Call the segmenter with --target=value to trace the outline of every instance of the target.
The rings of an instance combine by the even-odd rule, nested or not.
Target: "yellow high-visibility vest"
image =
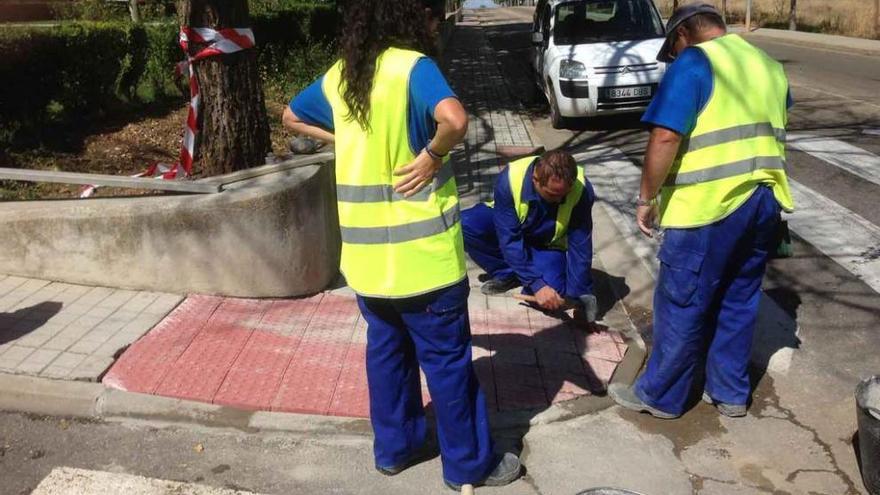
[[[566,196],[563,202],[558,205],[557,214],[555,221],[555,231],[549,247],[560,249],[567,249],[567,234],[573,208],[580,201],[585,185],[584,167],[577,166],[577,178],[574,182],[571,190]],[[529,156],[510,163],[508,169],[508,176],[514,205],[520,224],[524,223],[528,215],[529,205],[527,201],[523,201],[522,196],[523,186],[529,166],[539,158],[535,156]],[[489,206],[494,206],[494,203],[489,203]]]
[[[371,97],[369,126],[366,131],[351,115],[342,95],[346,86],[342,77],[342,61],[338,61],[324,76],[323,91],[332,108],[334,123],[338,212],[342,240],[341,269],[350,287],[360,295],[387,298],[403,298],[422,294],[453,285],[466,277],[466,269],[457,188],[451,163],[446,162],[431,184],[410,198],[394,192],[392,185],[401,179],[393,173],[411,162],[420,150],[413,150],[408,140],[407,117],[410,73],[422,54],[412,51],[390,48],[378,56]]]
[[[695,46],[706,54],[713,72],[713,93],[697,119],[694,130],[682,143],[676,160],[662,189],[660,203],[660,224],[665,227],[680,228],[696,227],[711,224],[729,215],[746,201],[760,184],[769,184],[782,208],[788,212],[794,209],[785,169],[785,127],[787,123],[787,101],[788,83],[781,65],[734,33]]]

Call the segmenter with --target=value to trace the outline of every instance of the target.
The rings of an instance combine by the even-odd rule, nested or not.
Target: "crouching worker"
[[[489,295],[503,293],[522,284],[524,293],[534,295],[539,306],[547,310],[559,310],[569,299],[582,307],[584,318],[591,323],[596,318],[597,306],[591,273],[592,255],[592,222],[591,211],[595,196],[592,186],[571,155],[563,151],[550,151],[539,157],[528,157],[514,161],[499,174],[494,190],[494,203],[475,205],[461,214],[466,253],[492,278],[481,287],[483,293]]]
[[[352,0],[344,3],[340,58],[322,78],[298,95],[284,112],[283,121],[292,131],[336,144],[336,190],[342,246],[341,269],[349,286],[357,293],[357,303],[368,325],[366,362],[376,470],[391,476],[428,457],[425,412],[422,400],[419,367],[423,368],[435,411],[444,482],[455,490],[465,484],[506,485],[521,476],[520,460],[513,454],[496,455],[489,427],[486,402],[473,369],[468,309],[468,291],[456,182],[446,155],[464,137],[467,127],[467,114],[433,61],[424,55],[432,50],[433,36],[445,2],[418,0]]]

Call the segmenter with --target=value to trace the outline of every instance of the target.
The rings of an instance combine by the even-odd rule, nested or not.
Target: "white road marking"
[[[789,180],[796,210],[788,219],[790,228],[802,238],[867,284],[875,291],[880,292],[880,228],[857,214],[798,182]]]
[[[59,467],[52,470],[30,495],[86,495],[109,494],[144,495],[255,495],[250,492],[238,491],[201,485],[161,480],[133,475],[96,471],[66,467]]]
[[[880,157],[870,152],[840,140],[832,138],[807,134],[794,133],[787,136],[787,144],[791,148],[805,152],[815,157],[875,184],[880,185]]]
[[[649,273],[656,279],[659,269],[657,254],[659,247],[657,240],[645,237],[636,226],[634,201],[639,189],[641,171],[620,149],[609,147],[592,147],[584,152],[573,155],[576,161],[586,167],[588,177],[596,190],[597,201],[607,212],[626,241],[633,249]],[[772,372],[784,374],[788,372],[795,350],[800,344],[798,324],[771,298],[762,294],[753,348],[752,360],[765,365]]]

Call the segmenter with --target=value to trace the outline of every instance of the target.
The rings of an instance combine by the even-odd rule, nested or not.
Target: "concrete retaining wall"
[[[332,158],[328,153],[331,164],[295,168],[229,184],[224,192],[206,195],[168,195],[149,197],[0,203],[0,273],[74,283],[177,293],[202,293],[246,297],[282,297],[312,294],[324,289],[337,276],[340,247]],[[234,177],[208,179],[224,181],[241,177]]]

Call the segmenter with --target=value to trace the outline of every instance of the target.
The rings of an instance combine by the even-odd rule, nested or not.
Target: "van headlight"
[[[559,77],[565,79],[587,79],[587,71],[585,65],[579,62],[572,60],[562,60],[560,64]]]

